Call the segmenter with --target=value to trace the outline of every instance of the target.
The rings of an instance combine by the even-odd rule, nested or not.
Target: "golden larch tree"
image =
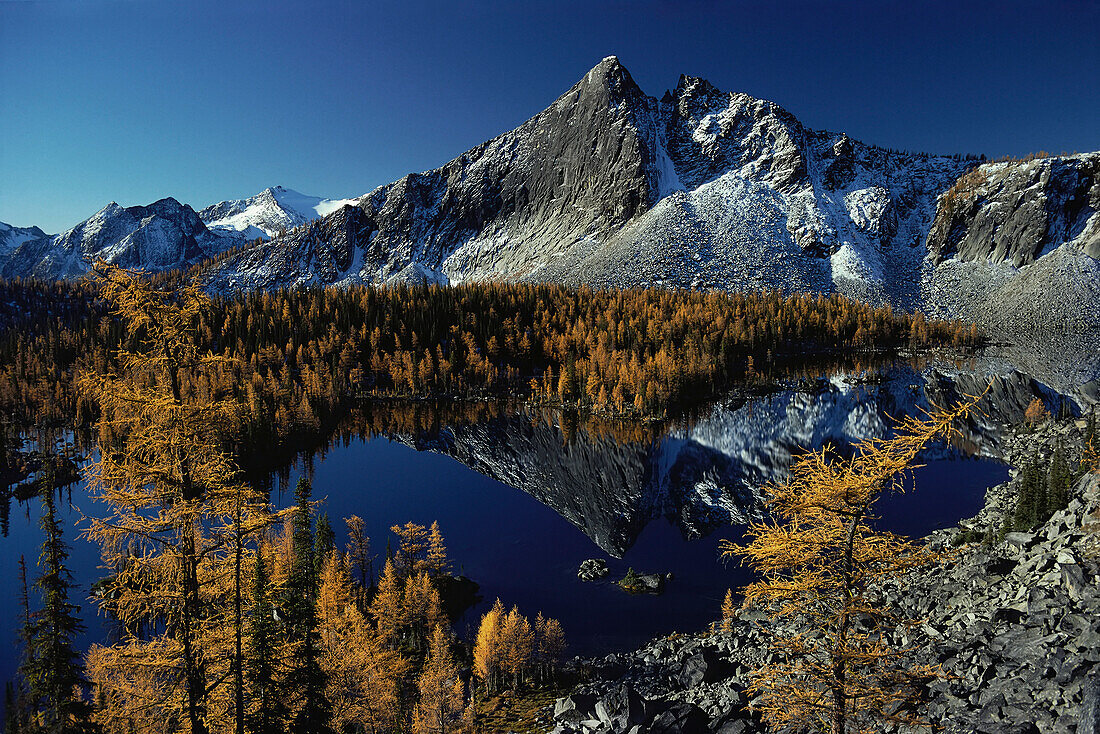
[[[97,598],[101,607],[119,621],[123,638],[112,646],[92,646],[87,659],[88,674],[105,704],[99,708],[101,721],[109,731],[124,725],[156,731],[168,721],[184,721],[193,734],[205,734],[213,721],[241,732],[243,721],[241,662],[243,568],[246,538],[274,521],[264,498],[241,483],[236,466],[223,448],[225,434],[237,417],[237,403],[200,393],[194,386],[232,365],[229,359],[199,351],[196,326],[209,301],[194,282],[176,293],[159,291],[137,274],[97,262],[93,267],[103,296],[127,331],[130,346],[117,352],[118,372],[82,372],[80,388],[99,408],[99,456],[88,471],[89,492],[109,511],[87,519],[86,537],[99,545],[108,576]]]
[[[432,631],[427,655],[417,683],[419,698],[414,713],[413,721],[415,734],[445,734],[454,730],[462,718],[464,707],[463,685],[451,649],[450,634],[440,625]]]
[[[501,651],[501,633],[506,612],[499,597],[490,610],[482,616],[476,639],[473,653],[474,665],[474,674],[484,683],[486,694],[490,695],[496,690],[499,683],[502,652]]]
[[[938,665],[911,661],[911,651],[890,637],[891,630],[913,627],[918,621],[902,617],[883,592],[883,582],[900,579],[912,569],[936,563],[941,557],[926,546],[874,528],[876,503],[886,491],[900,491],[919,451],[934,438],[949,440],[958,435],[957,423],[973,412],[980,395],[949,409],[934,408],[923,416],[901,420],[893,437],[863,441],[850,458],[835,457],[826,449],[804,453],[793,460],[788,481],[770,488],[769,520],[752,524],[747,531],[748,543],[742,547],[724,540],[721,551],[725,557],[739,557],[759,574],[759,580],[744,588],[745,603],[765,609],[774,623],[767,633],[774,661],[757,670],[748,691],[765,722],[775,729],[822,729],[837,733],[880,730],[883,720],[911,724],[919,721],[915,708],[922,684],[942,674]]]

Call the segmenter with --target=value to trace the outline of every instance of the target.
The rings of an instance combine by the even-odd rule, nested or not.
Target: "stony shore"
[[[1100,601],[1095,527],[1100,509],[1100,478],[1087,474],[1074,483],[1069,504],[1032,532],[1010,534],[990,547],[970,542],[941,566],[916,573],[884,590],[908,617],[924,619],[923,624],[898,639],[921,662],[940,663],[949,677],[929,684],[924,714],[931,724],[915,731],[1097,734],[1100,730]],[[710,732],[732,734],[765,731],[747,708],[746,690],[751,671],[767,659],[767,619],[760,610],[744,609],[733,622],[732,629],[658,639],[633,652],[571,662],[573,669],[587,680],[554,706],[554,733],[617,732],[647,734]],[[1074,457],[1082,443],[1080,426],[1071,421],[1049,422],[1034,431],[1018,431],[1007,441],[1005,458],[1018,469],[1035,451],[1047,458],[1059,443]],[[1007,483],[988,489],[984,509],[959,525],[979,530],[999,523],[1015,502],[1018,470]],[[934,547],[947,550],[956,531],[936,531],[925,540]]]

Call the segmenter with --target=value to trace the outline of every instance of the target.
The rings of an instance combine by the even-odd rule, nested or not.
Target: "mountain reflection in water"
[[[888,435],[895,417],[914,414],[934,403],[945,404],[984,390],[990,378],[980,373],[914,369],[907,365],[894,365],[875,372],[802,382],[792,388],[756,397],[733,399],[710,407],[691,419],[661,427],[591,423],[578,426],[570,417],[551,411],[523,412],[517,408],[476,406],[468,412],[427,404],[376,404],[364,407],[334,445],[379,435],[417,450],[447,455],[477,472],[530,495],[581,530],[601,549],[617,559],[625,555],[649,521],[666,517],[685,539],[700,538],[723,526],[738,526],[762,516],[766,484],[783,480],[793,452],[830,445],[843,452],[859,440]],[[1020,419],[1028,403],[1038,394],[1053,403],[1058,397],[1020,372],[999,375],[981,406],[983,413],[961,427],[962,439],[952,446],[933,445],[922,456],[922,463],[972,457],[995,460],[1001,458],[1003,425]],[[926,531],[956,522],[968,508],[929,508]],[[313,459],[323,461],[333,449],[332,444]]]

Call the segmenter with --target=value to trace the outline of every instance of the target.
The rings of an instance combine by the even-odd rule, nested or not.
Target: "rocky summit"
[[[1100,732],[1100,626],[1096,526],[1100,502],[1100,477],[1086,474],[1075,483],[1068,506],[1031,532],[1011,532],[988,547],[978,543],[963,544],[943,565],[922,571],[881,590],[907,617],[925,620],[917,629],[895,639],[917,660],[941,664],[947,676],[928,685],[924,714],[930,726],[923,731],[993,734],[1003,732],[1046,734]],[[751,671],[768,660],[767,637],[776,631],[762,610],[749,608],[740,610],[729,630],[658,639],[634,652],[572,662],[575,671],[589,680],[555,703],[555,732],[631,732],[637,734],[716,732],[727,734],[765,731],[747,707]],[[1056,446],[1080,446],[1080,428],[1070,422],[1049,422],[1035,432],[1019,433],[1007,443],[1006,454],[1017,467],[1036,454],[1049,458]],[[1006,513],[1011,514],[1019,482],[1019,476],[988,491],[983,511],[961,526],[977,530],[997,524]],[[926,541],[937,549],[947,549],[958,530],[934,532]]]

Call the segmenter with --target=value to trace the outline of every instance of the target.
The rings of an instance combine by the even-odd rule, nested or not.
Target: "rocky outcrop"
[[[905,642],[916,661],[941,663],[948,677],[929,684],[925,712],[931,724],[948,732],[1095,732],[1097,683],[1100,678],[1100,594],[1095,546],[1090,546],[1095,530],[1086,527],[1100,508],[1100,478],[1088,474],[1075,485],[1069,505],[1031,533],[1011,533],[989,548],[968,544],[953,559],[882,589],[907,616],[926,620]],[[763,732],[747,707],[745,689],[753,669],[767,660],[768,619],[760,610],[746,608],[733,622],[731,630],[657,640],[634,652],[573,663],[592,679],[556,705],[557,732],[650,732],[667,730],[669,720],[698,732]],[[1079,429],[1070,423],[1050,423],[1038,432],[1015,436],[1006,442],[1006,452],[1018,461],[1036,449],[1049,454],[1055,444],[1080,445]],[[1016,496],[1013,482],[989,490],[986,507],[970,524],[981,525],[998,521]],[[939,531],[928,538],[932,546],[945,547],[953,531]]]
[[[593,581],[601,579],[605,577],[609,574],[607,563],[604,559],[587,559],[579,565],[577,576],[582,580],[587,581]]]
[[[1100,154],[1046,158],[1022,162],[1001,162],[978,166],[961,177],[941,198],[927,242],[929,252],[937,263],[953,256],[968,262],[1008,263],[1018,268],[1032,263],[1043,254],[1069,242],[1068,248],[1094,257],[1100,257],[1100,219],[1092,218],[1100,209]]]

